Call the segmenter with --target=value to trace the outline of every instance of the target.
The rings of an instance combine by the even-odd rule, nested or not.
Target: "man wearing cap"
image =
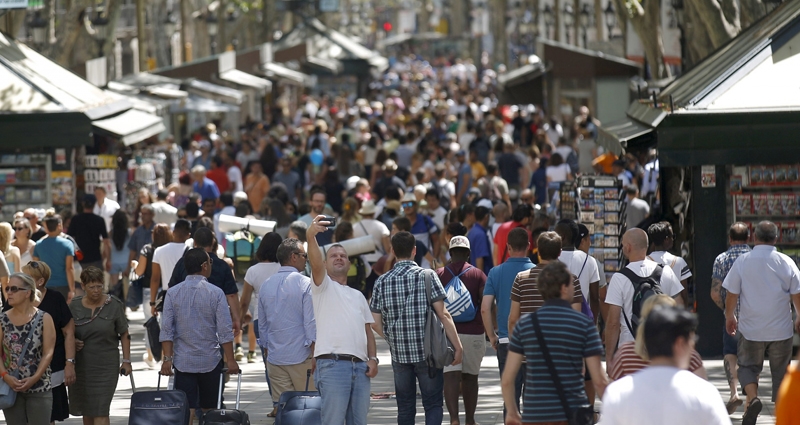
[[[382,222],[374,219],[375,211],[375,203],[371,200],[365,200],[357,213],[362,216],[362,220],[353,225],[353,236],[356,238],[371,235],[376,248],[375,252],[365,255],[366,260],[372,265],[379,260],[381,256],[389,252],[391,248],[390,236],[390,232],[387,226]]]
[[[493,266],[493,262],[490,242],[487,231],[490,215],[490,209],[483,206],[477,206],[474,211],[474,223],[466,235],[469,240],[471,248],[470,261],[476,267],[485,273],[489,272]]]
[[[414,193],[408,193],[403,197],[402,206],[404,214],[411,223],[411,232],[417,240],[424,244],[432,253],[435,260],[441,258],[440,241],[440,230],[432,220],[431,218],[418,212],[418,204]]]
[[[111,223],[113,215],[116,211],[120,209],[120,205],[116,201],[108,199],[105,187],[101,186],[96,186],[94,190],[94,194],[97,200],[92,212],[97,215],[103,218],[106,224],[107,231],[111,231]]]
[[[476,409],[478,396],[478,378],[481,362],[486,352],[483,320],[480,313],[481,299],[486,281],[486,275],[478,268],[469,263],[470,255],[470,242],[465,236],[454,236],[450,241],[449,250],[451,257],[451,262],[446,266],[436,270],[438,277],[445,285],[445,293],[450,295],[447,286],[455,277],[459,278],[470,294],[472,304],[475,314],[471,320],[465,321],[468,317],[461,317],[460,311],[451,311],[458,335],[463,348],[462,363],[454,366],[445,366],[444,371],[444,393],[445,401],[452,423],[458,423],[459,411],[459,394],[463,395],[466,424],[475,424],[474,414]]]
[[[381,180],[377,182],[373,188],[373,192],[375,193],[377,199],[382,199],[385,195],[386,189],[390,186],[395,186],[401,189],[405,192],[407,188],[404,182],[400,178],[395,175],[398,168],[397,162],[388,158],[384,163],[381,168],[383,172],[384,176]]]

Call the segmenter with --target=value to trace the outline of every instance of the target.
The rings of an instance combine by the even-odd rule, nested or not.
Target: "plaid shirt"
[[[384,334],[389,345],[393,361],[406,364],[424,361],[423,335],[428,305],[426,298],[425,281],[424,272],[432,273],[432,302],[445,299],[444,289],[438,277],[434,272],[420,267],[410,260],[397,262],[392,269],[378,278],[375,285],[370,305],[371,311],[382,315]]]
[[[727,251],[720,254],[716,257],[713,267],[712,279],[718,279],[723,282],[738,257],[751,251],[751,248],[746,244],[738,244],[736,245],[732,245]],[[724,303],[727,296],[727,291],[724,287],[720,287],[720,296]],[[739,305],[738,302],[735,311],[735,316],[739,317]]]

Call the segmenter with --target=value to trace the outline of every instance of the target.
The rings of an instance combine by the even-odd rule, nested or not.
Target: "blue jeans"
[[[443,369],[437,369],[432,379],[428,373],[428,367],[425,362],[411,363],[398,363],[393,360],[392,365],[394,376],[398,414],[398,425],[414,425],[416,412],[416,385],[418,381],[422,399],[423,406],[425,413],[425,425],[441,425],[443,418]]]
[[[519,411],[520,408],[520,400],[523,393],[523,386],[526,373],[526,364],[523,362],[515,379],[515,396],[516,406]],[[508,343],[504,343],[502,344],[498,344],[497,355],[501,380],[504,371],[508,353]],[[503,416],[505,417],[507,410],[504,405]]]
[[[271,384],[268,372],[266,369],[267,354],[264,348],[259,345],[260,351],[261,349],[262,358],[265,364],[265,374],[266,382],[268,387],[268,391],[271,398],[272,394]],[[259,320],[255,319],[252,324],[256,338],[260,338],[259,333],[258,321]],[[273,402],[273,406],[276,406],[276,403]]]
[[[315,384],[322,398],[321,421],[324,424],[366,425],[370,401],[370,378],[366,375],[368,363],[343,360],[320,359],[316,361]]]

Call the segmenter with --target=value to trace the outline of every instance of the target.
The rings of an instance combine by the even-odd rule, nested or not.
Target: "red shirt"
[[[494,242],[497,247],[499,253],[498,257],[500,261],[495,266],[502,264],[509,256],[507,246],[508,235],[510,231],[518,227],[523,227],[523,224],[515,221],[509,221],[500,225],[494,237]],[[530,231],[527,229],[528,234],[531,247],[533,246],[532,236]]]
[[[226,171],[223,167],[218,167],[207,172],[206,177],[213,181],[217,186],[219,190],[220,194],[230,191],[230,183]]]
[[[475,318],[471,321],[467,322],[455,323],[458,334],[480,335],[485,332],[480,311],[481,305],[481,299],[486,281],[486,276],[484,272],[473,266],[459,278],[467,288],[471,296],[473,304],[476,310]],[[456,275],[460,274],[463,270],[471,265],[466,262],[456,262],[449,264],[445,267],[437,269],[436,272],[443,286],[446,286]],[[448,267],[455,275],[448,271]]]

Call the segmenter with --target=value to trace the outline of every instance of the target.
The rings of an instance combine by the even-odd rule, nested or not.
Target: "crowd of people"
[[[694,348],[697,319],[685,309],[690,269],[682,258],[672,254],[674,233],[669,223],[651,220],[658,201],[658,163],[649,151],[618,157],[595,144],[598,122],[584,106],[570,122],[534,109],[497,106],[492,93],[494,75],[404,59],[393,66],[370,99],[305,96],[294,117],[275,107],[264,123],[248,123],[235,134],[210,124],[179,144],[170,137],[159,144],[178,173],[167,173],[163,189],[136,193],[132,217],[101,186],[83,197],[78,214],[24,210],[16,215],[12,226],[0,225],[1,272],[5,313],[0,319],[5,358],[0,375],[18,398],[3,410],[8,424],[42,424],[82,415],[86,424],[108,424],[110,403],[120,375],[132,372],[126,307],[159,319],[163,375],[175,375],[174,388],[185,391],[192,409],[215,409],[221,373],[238,374],[240,361],[255,362],[262,358],[276,416],[281,393],[305,389],[309,370],[314,371],[308,387],[322,394],[322,424],[367,424],[371,379],[379,373],[375,334],[388,342],[395,388],[398,424],[414,424],[419,386],[427,424],[441,424],[446,407],[452,424],[460,423],[460,398],[466,424],[475,424],[480,366],[489,344],[497,352],[507,424],[588,424],[595,419],[594,402],[601,397],[606,424],[725,424],[739,404],[737,378],[748,396],[744,424],[753,425],[761,409],[757,384],[765,349],[772,365],[775,396],[791,356],[791,302],[800,308],[800,274],[792,261],[774,251],[774,223],[761,223],[755,231],[756,249],[747,254],[745,228],[731,228],[731,250],[720,258],[711,294],[727,314],[726,371],[730,371],[731,395],[726,408]],[[558,184],[590,173],[616,176],[626,190],[629,212],[621,246],[628,265],[607,280],[602,263],[588,254],[592,235],[584,224],[553,216]],[[453,364],[433,367],[425,347],[426,321],[437,318],[452,346]],[[274,230],[257,238],[245,232],[228,233],[219,227],[223,216],[272,221]],[[752,287],[768,269],[775,272],[772,294]],[[369,238],[373,248],[364,253],[347,252],[347,240]],[[756,312],[766,303],[788,307],[766,318]],[[159,366],[147,337],[144,360],[152,369]],[[253,251],[232,250],[244,241]]]

